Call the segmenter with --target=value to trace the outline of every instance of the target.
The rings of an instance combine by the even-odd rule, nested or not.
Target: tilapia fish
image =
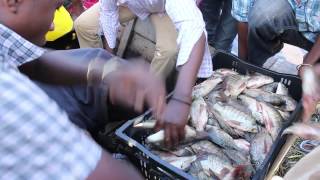
[[[210,111],[213,115],[216,120],[218,121],[219,125],[221,128],[222,129],[226,132],[233,137],[239,138],[237,137],[242,137],[244,136],[244,132],[240,130],[234,128],[227,124],[227,123],[221,116],[218,112],[217,112],[210,106],[211,111]]]
[[[219,83],[223,81],[222,77],[215,77],[208,79],[197,85],[193,88],[192,97],[194,98],[199,97],[203,97],[209,94]]]
[[[230,69],[223,68],[219,69],[218,69],[213,72],[216,73],[220,74],[224,76],[235,75],[239,74],[238,73]]]
[[[225,89],[224,93],[226,96],[237,97],[246,87],[247,80],[248,78],[244,76],[240,75],[229,75],[231,76],[227,76],[224,82]]]
[[[243,93],[248,96],[252,97],[260,101],[262,101],[275,105],[281,105],[283,101],[281,97],[279,95],[260,90],[261,89],[245,89]]]
[[[265,124],[263,116],[261,107],[260,102],[253,98],[245,95],[240,95],[238,98],[242,101],[245,106],[250,110],[253,117],[261,124]]]
[[[188,143],[196,140],[207,139],[207,133],[197,133],[196,130],[195,130],[189,126],[186,126],[185,129],[185,138],[181,143],[181,144],[186,143]],[[161,146],[164,140],[165,135],[164,134],[164,130],[161,130],[156,133],[151,135],[146,138],[147,143],[148,143]]]
[[[243,152],[248,153],[249,153],[250,147],[251,146],[249,142],[244,139],[234,139],[235,144],[239,147],[238,148],[242,150]]]
[[[220,157],[225,158],[227,158],[220,148],[212,143],[212,142],[205,140],[204,141],[200,141],[192,145],[191,146],[192,150],[198,155],[211,154],[215,154]]]
[[[205,174],[210,177],[217,177],[222,179],[227,176],[231,173],[233,173],[234,169],[229,159],[225,159],[220,157],[215,154],[208,154],[210,155],[205,155],[201,157],[200,157],[195,161],[192,163],[191,168],[192,169],[196,169],[199,171],[204,171]]]
[[[192,162],[193,162],[198,158],[195,156],[187,156],[185,157],[178,157],[174,160],[172,161],[168,161],[170,164],[184,171],[187,171],[190,167]]]
[[[320,140],[320,127],[319,123],[297,123],[293,125],[284,130],[283,134],[293,134],[305,139],[307,139]]]
[[[250,132],[257,132],[257,127],[256,120],[250,115],[238,110],[235,108],[231,106],[220,103],[217,103],[213,105],[213,109],[220,114],[220,115],[225,121],[228,125],[241,131]]]
[[[267,84],[259,88],[260,89],[266,92],[276,93],[278,86],[278,82],[272,82],[274,83]]]
[[[202,97],[198,97],[192,102],[191,109],[191,113],[190,111],[191,117],[191,123],[194,128],[198,131],[204,131],[206,125],[208,120],[207,105],[203,98]]]
[[[250,153],[251,159],[252,162],[256,169],[259,168],[259,167],[263,162],[270,150],[273,142],[271,136],[266,132],[261,133],[257,134],[251,143]]]
[[[288,112],[294,111],[297,105],[297,104],[296,100],[295,100],[289,96],[283,95],[279,95],[282,101],[282,104],[279,108],[280,110]]]
[[[289,94],[288,89],[285,85],[280,82],[279,82],[277,86],[276,93],[275,91],[276,94],[288,96]]]
[[[278,109],[278,111],[282,117],[284,121],[285,120],[288,120],[290,116],[290,113],[288,112],[282,111]]]
[[[250,156],[239,151],[231,149],[224,149],[223,151],[231,161],[234,167],[239,166],[245,167],[244,168],[244,170],[247,177],[250,177],[251,175],[254,171],[254,169],[250,161]]]
[[[156,124],[156,120],[147,120],[147,121],[136,124],[132,127],[137,128],[151,129],[154,128]]]
[[[274,139],[277,137],[282,124],[283,120],[281,115],[275,108],[268,104],[263,102],[260,102],[262,112],[263,120],[264,118],[264,123],[268,132],[269,132],[273,139]]]
[[[232,137],[228,134],[219,128],[214,126],[210,126],[212,127],[208,128],[208,131],[210,138],[213,142],[221,147],[225,148],[225,149],[229,148],[234,149],[239,149],[237,145],[235,143]]]
[[[264,85],[269,84],[274,82],[273,78],[271,78],[271,77],[260,74],[259,75],[255,75],[251,76],[247,82],[247,88],[258,88]]]

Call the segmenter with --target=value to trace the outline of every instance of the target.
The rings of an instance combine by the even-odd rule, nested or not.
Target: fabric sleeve
[[[110,48],[115,48],[116,44],[116,39],[118,30],[120,26],[119,17],[119,8],[117,5],[117,1],[115,0],[101,0],[100,3],[101,3],[100,12],[100,25],[102,28],[103,33],[105,37]]]
[[[254,0],[232,0],[232,8],[231,13],[234,18],[238,21],[241,22],[248,22],[248,17],[250,10],[253,6],[254,2]]]

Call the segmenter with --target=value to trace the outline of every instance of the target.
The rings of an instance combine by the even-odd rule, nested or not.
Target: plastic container
[[[192,176],[173,166],[152,153],[144,146],[146,137],[152,133],[152,130],[145,130],[134,128],[132,127],[135,121],[140,120],[147,120],[151,115],[150,111],[132,120],[127,122],[116,131],[116,135],[124,142],[122,152],[123,153],[127,154],[135,166],[139,169],[146,179],[154,180],[161,179],[193,179]],[[281,82],[287,86],[290,94],[295,100],[299,101],[301,98],[301,81],[297,76],[279,73],[249,64],[239,59],[235,56],[222,52],[217,52],[213,58],[213,69],[226,68],[233,69],[233,70],[245,75],[247,71],[256,72],[273,77],[276,82]],[[281,136],[283,130],[297,120],[302,110],[301,102],[297,107],[290,117],[286,124],[284,124],[269,153],[264,162],[253,176],[252,179],[256,180],[260,179],[264,179],[270,167],[274,161],[282,147],[286,141],[287,136]]]

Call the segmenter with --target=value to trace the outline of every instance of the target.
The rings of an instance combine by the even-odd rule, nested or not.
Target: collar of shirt
[[[39,58],[45,51],[44,49],[37,46],[22,37],[15,32],[10,29],[2,24],[0,24],[0,64],[3,68],[9,65],[17,68],[19,66],[25,63]]]

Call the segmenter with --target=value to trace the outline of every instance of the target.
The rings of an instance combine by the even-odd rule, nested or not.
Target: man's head
[[[5,25],[25,38],[30,41],[38,45],[43,45],[45,42],[45,35],[49,30],[53,21],[54,13],[56,9],[62,5],[63,0],[0,0],[0,23]]]

